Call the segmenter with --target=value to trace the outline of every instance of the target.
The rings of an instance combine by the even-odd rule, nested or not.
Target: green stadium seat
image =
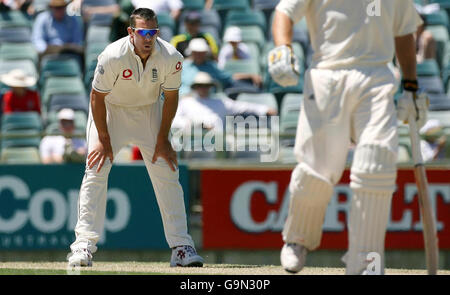
[[[3,74],[7,73],[14,69],[22,69],[26,74],[34,77],[38,77],[37,67],[36,66],[32,61],[28,59],[16,60],[6,60],[0,59],[0,75]]]
[[[41,162],[40,159],[39,149],[36,147],[11,147],[2,149],[1,154],[1,162],[5,164],[36,164]]]
[[[12,113],[7,113],[3,114],[1,122],[1,131],[4,132],[15,130],[31,130],[40,131],[43,129],[41,117],[39,113],[35,112],[14,112]]]
[[[232,26],[258,26],[265,32],[267,29],[267,25],[266,20],[264,14],[260,11],[256,10],[252,10],[233,10],[228,13],[225,19],[225,27]]]
[[[32,22],[25,14],[20,11],[16,10],[9,10],[11,11],[0,12],[0,28],[11,27],[26,27],[31,28]]]
[[[0,45],[0,59],[7,60],[31,60],[37,67],[38,61],[38,54],[33,44],[31,43],[4,43]]]
[[[226,61],[224,66],[224,70],[232,74],[238,73],[255,74],[260,74],[260,69],[258,61],[255,59],[235,60],[231,59],[227,61]]]
[[[433,59],[427,59],[422,62],[417,64],[417,75],[420,76],[440,76],[440,71],[437,62]]]
[[[39,147],[40,142],[41,138],[41,133],[35,130],[23,130],[20,129],[16,130],[2,131],[2,136],[1,145],[2,149],[10,147]]]
[[[88,26],[85,39],[86,43],[87,44],[99,42],[103,43],[111,41],[110,40],[111,27],[103,26],[91,25],[89,26]]]
[[[205,0],[183,0],[183,9],[186,10],[203,10],[205,4]]]
[[[281,116],[285,115],[283,114],[288,114],[293,112],[298,113],[300,112],[302,100],[303,100],[303,94],[297,93],[286,93],[283,97],[281,103],[280,110],[281,108],[280,115]]]
[[[66,59],[60,59],[50,60],[41,66],[40,75],[39,85],[43,85],[48,78],[53,77],[81,77],[82,75],[80,67],[78,61],[72,58]]]
[[[41,101],[41,105],[43,106],[42,111],[46,110],[45,106],[47,106],[50,100],[50,96],[54,94],[66,94],[73,93],[80,94],[86,96],[86,90],[83,82],[79,76],[73,77],[50,77],[46,79],[45,83],[42,88],[41,95],[42,100]]]

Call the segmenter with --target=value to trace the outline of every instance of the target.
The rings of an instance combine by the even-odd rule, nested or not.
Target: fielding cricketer
[[[96,245],[103,230],[107,196],[107,181],[114,157],[121,149],[130,143],[137,145],[141,152],[156,195],[162,218],[166,240],[172,251],[170,266],[203,266],[203,259],[196,252],[193,241],[187,230],[187,221],[182,188],[179,182],[179,174],[176,154],[168,138],[172,120],[176,112],[178,103],[178,90],[181,84],[181,76],[183,57],[173,46],[158,37],[158,26],[157,17],[152,9],[138,8],[131,13],[127,36],[109,45],[99,56],[92,86],[90,109],[87,130],[88,154],[85,173],[81,186],[78,203],[78,219],[75,229],[76,241],[70,246],[72,253],[68,256],[69,266],[92,266],[92,255],[97,249]],[[162,90],[164,97],[164,101],[160,98]]]
[[[349,234],[348,250],[342,259],[346,265],[346,274],[364,274],[369,263],[368,256],[369,252],[377,252],[381,258],[381,273],[384,273],[384,242],[392,196],[395,189],[398,140],[397,129],[397,119],[405,121],[411,113],[417,120],[418,129],[424,124],[427,108],[427,97],[417,94],[416,58],[414,33],[422,22],[413,5],[413,0],[281,0],[276,9],[272,29],[275,47],[268,55],[270,73],[273,79],[282,86],[295,85],[298,81],[298,61],[292,52],[291,45],[294,24],[305,15],[314,53],[311,66],[306,72],[303,97],[294,150],[298,163],[292,173],[289,187],[290,193],[289,213],[282,234],[284,245],[281,251],[281,263],[286,271],[296,273],[304,267],[307,252],[316,249],[320,244],[325,213],[333,191],[333,187],[340,179],[345,166],[350,142],[356,145],[351,169],[350,184],[353,194],[348,222]],[[398,88],[398,82],[388,64],[394,60],[394,51],[402,73],[402,95],[398,101],[398,113],[394,103],[394,95]]]

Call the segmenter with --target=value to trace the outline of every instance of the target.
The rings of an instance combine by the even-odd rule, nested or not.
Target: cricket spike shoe
[[[179,246],[172,248],[172,252],[170,264],[171,267],[178,267],[176,266],[185,267],[202,267],[204,262],[203,258],[197,254],[196,250],[192,246],[186,245],[182,245],[184,246]]]
[[[280,257],[281,259],[281,263],[284,269],[288,272],[292,273],[296,273],[302,270],[305,264],[307,252],[307,250],[304,246],[294,243],[285,243],[282,249]]]
[[[90,250],[86,249],[78,249],[73,252],[69,254],[67,258],[68,260],[68,266],[71,267],[91,267],[92,265],[92,255]]]

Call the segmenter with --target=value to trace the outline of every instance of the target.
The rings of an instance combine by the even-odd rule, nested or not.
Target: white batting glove
[[[300,75],[298,58],[294,54],[292,49],[290,45],[284,45],[273,48],[269,53],[268,56],[268,70],[273,80],[280,85],[284,87],[297,85],[298,81]]]
[[[417,93],[418,87],[417,81],[404,81],[402,82],[404,90],[403,95],[398,99],[397,108],[397,118],[402,121],[406,124],[410,115],[416,118],[417,129],[419,130],[425,123],[427,119],[427,115],[429,103],[429,97],[424,93]]]

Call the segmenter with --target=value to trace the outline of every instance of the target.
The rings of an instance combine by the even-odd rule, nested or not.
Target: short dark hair
[[[141,18],[145,20],[146,21],[154,20],[158,24],[156,13],[151,9],[145,8],[138,8],[134,10],[133,11],[130,16],[130,25],[131,27],[135,27],[136,22],[136,18]]]

